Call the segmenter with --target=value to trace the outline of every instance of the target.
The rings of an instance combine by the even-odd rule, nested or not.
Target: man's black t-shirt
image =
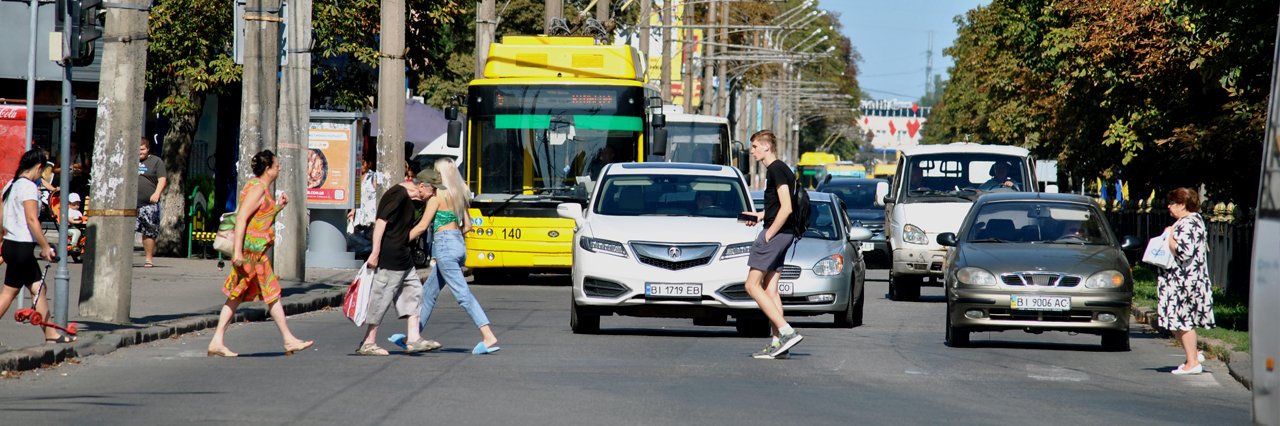
[[[378,260],[378,267],[393,270],[408,270],[413,266],[409,243],[409,231],[414,225],[415,206],[404,186],[396,184],[385,192],[378,204],[376,218],[387,222],[381,241],[381,250]]]
[[[767,166],[766,175],[766,186],[764,194],[765,206],[765,212],[763,223],[765,228],[770,227],[776,217],[780,207],[778,189],[779,185],[786,185],[789,191],[794,190],[796,183],[795,175],[783,161],[777,160]],[[779,232],[789,234],[794,233],[791,224],[794,215],[789,215],[786,222]],[[790,197],[789,193],[783,195]],[[794,212],[795,206],[792,206]]]

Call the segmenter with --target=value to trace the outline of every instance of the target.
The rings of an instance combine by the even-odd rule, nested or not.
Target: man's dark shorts
[[[157,204],[149,204],[138,208],[138,216],[137,218],[135,232],[140,232],[146,238],[150,238],[154,239],[158,236],[160,221],[159,205]]]
[[[753,269],[757,269],[766,272],[779,271],[783,265],[786,253],[794,240],[794,235],[789,233],[781,232],[767,242],[763,239],[767,230],[760,232],[757,239],[752,243],[748,264]]]

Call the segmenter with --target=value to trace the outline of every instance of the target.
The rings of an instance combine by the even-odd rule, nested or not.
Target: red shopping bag
[[[364,325],[373,278],[374,270],[369,268],[366,262],[362,267],[348,287],[344,296],[343,309],[343,314],[357,326]]]

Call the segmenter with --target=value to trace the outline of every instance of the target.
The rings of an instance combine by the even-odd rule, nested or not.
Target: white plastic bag
[[[1165,269],[1173,268],[1176,264],[1173,254],[1170,250],[1167,239],[1166,234],[1161,234],[1160,236],[1150,239],[1142,259],[1144,263],[1150,264]]]
[[[366,262],[362,267],[349,286],[344,297],[343,309],[344,315],[353,322],[356,327],[363,326],[366,320],[367,310],[375,269],[369,268]]]

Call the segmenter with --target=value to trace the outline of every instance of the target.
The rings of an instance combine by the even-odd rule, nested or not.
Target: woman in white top
[[[5,314],[20,290],[26,286],[33,295],[41,294],[35,302],[37,313],[46,318],[50,317],[47,297],[39,291],[43,284],[42,277],[34,252],[38,243],[41,257],[49,263],[54,259],[54,251],[44,235],[39,222],[39,190],[35,181],[40,178],[41,170],[47,159],[43,150],[34,149],[26,152],[21,158],[14,179],[3,189],[3,207],[0,211],[0,221],[3,225],[3,244],[0,248],[0,262],[7,263],[3,286],[0,292],[0,318]],[[55,328],[43,327],[46,342],[59,343],[71,343],[75,338],[60,334]]]

